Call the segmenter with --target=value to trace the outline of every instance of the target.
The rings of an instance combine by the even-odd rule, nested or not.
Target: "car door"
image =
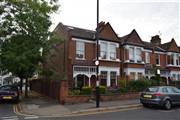
[[[173,90],[176,97],[177,103],[180,104],[180,89],[173,87],[172,90]]]
[[[177,96],[173,89],[171,88],[173,87],[167,87],[168,96],[170,97],[172,104],[177,104],[178,101]]]

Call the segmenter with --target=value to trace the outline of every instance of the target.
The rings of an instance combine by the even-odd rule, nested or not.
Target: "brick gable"
[[[168,51],[176,52],[180,52],[178,47],[174,39],[173,40],[172,38],[171,43],[169,47]]]
[[[111,26],[109,22],[105,24],[105,22],[100,22],[99,25],[99,30],[100,38],[102,38],[111,40],[115,41],[113,40],[118,41],[119,39],[117,35]]]
[[[120,38],[123,44],[130,44],[144,46],[144,44],[140,37],[134,28],[133,31],[129,34],[125,36]]]

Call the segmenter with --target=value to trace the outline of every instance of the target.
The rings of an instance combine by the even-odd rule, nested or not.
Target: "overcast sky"
[[[100,21],[108,22],[113,26],[114,30],[119,36],[123,36],[130,33],[135,28],[142,40],[146,41],[150,41],[152,35],[159,34],[162,40],[162,43],[169,42],[173,37],[179,46],[180,46],[180,0],[99,0],[100,2]],[[96,4],[97,0],[59,0],[60,7],[58,13],[52,16],[52,20],[53,24],[51,29],[54,29],[56,25],[60,22],[64,23],[62,24],[93,30],[95,30],[96,26]]]

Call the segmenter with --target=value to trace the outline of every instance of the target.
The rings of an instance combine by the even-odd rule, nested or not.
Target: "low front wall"
[[[139,93],[125,93],[127,94],[122,94],[108,95],[101,95],[100,98],[101,101],[107,101],[120,100],[125,100],[134,99],[138,99],[139,97]]]
[[[65,99],[65,103],[68,104],[73,104],[82,103],[89,102],[89,101],[91,98],[91,96],[85,95],[81,95],[77,96],[67,96]]]

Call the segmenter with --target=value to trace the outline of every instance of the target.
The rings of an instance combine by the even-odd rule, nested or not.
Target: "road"
[[[17,120],[18,116],[15,114],[14,109],[14,105],[16,104],[12,103],[7,102],[9,103],[5,102],[7,103],[3,102],[5,103],[0,103],[0,120],[9,120],[14,119],[12,120]]]
[[[27,120],[25,119],[32,120],[180,120],[180,107],[173,108],[173,109],[168,111],[156,108],[144,108],[130,109],[130,108],[125,110],[110,112],[102,113],[91,115],[76,116],[70,117],[35,117],[30,117],[17,115],[13,109],[15,104],[10,104],[5,103],[7,104],[0,104],[0,120]]]

